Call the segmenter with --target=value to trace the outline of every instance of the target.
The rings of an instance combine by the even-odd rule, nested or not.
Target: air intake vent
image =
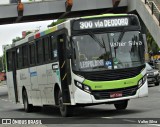
[[[142,70],[143,68],[144,70],[145,65],[141,66],[132,68],[121,69],[111,70],[101,71],[83,72],[73,72],[82,76],[86,79],[93,81],[105,81],[120,80],[134,77],[138,75],[139,75]]]

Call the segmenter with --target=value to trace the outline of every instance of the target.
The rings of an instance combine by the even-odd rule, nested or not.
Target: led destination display
[[[73,27],[74,30],[80,30],[91,29],[102,28],[117,27],[128,26],[129,24],[129,18],[123,17],[124,18],[120,17],[122,18],[115,18],[105,19],[107,18],[99,19],[91,19],[83,20],[79,21],[79,20],[74,22]]]

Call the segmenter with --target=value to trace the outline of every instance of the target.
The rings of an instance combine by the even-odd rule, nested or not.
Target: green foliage
[[[26,34],[26,36],[30,34],[31,33],[33,33],[31,31],[27,31]]]
[[[1,71],[6,70],[6,66],[5,62],[6,64],[5,54],[4,52],[3,56],[0,57],[0,72],[3,72]]]
[[[23,39],[24,38],[18,37],[14,38],[16,39],[12,39],[12,43],[14,43]]]
[[[151,35],[149,31],[147,31],[147,42],[148,48],[148,52],[153,52],[153,54],[158,54],[158,53],[160,49],[159,47]]]
[[[0,57],[0,71],[1,73],[3,69],[2,62],[2,57]]]
[[[12,39],[12,43],[14,43],[23,39],[25,38],[21,37],[17,37],[14,39]],[[27,31],[26,34],[26,36],[31,33],[33,33],[31,31]]]
[[[61,23],[66,21],[66,19],[59,19],[55,22],[53,22],[49,25],[48,26],[48,27],[52,27],[57,25]]]

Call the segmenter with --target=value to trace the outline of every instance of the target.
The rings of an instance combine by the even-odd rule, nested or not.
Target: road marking
[[[4,99],[2,99],[0,98],[3,102],[4,101],[8,102],[8,100]]]
[[[159,126],[160,126],[160,124],[149,124],[147,125]]]
[[[8,88],[5,86],[0,86],[0,88]]]
[[[133,120],[123,119],[123,121],[135,123],[136,121]]]
[[[111,119],[115,119],[112,117],[100,117],[102,118]]]

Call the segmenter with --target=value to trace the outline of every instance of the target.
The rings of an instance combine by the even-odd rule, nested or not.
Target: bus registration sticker
[[[110,98],[115,98],[124,96],[122,94],[122,92],[114,92],[110,93]]]

